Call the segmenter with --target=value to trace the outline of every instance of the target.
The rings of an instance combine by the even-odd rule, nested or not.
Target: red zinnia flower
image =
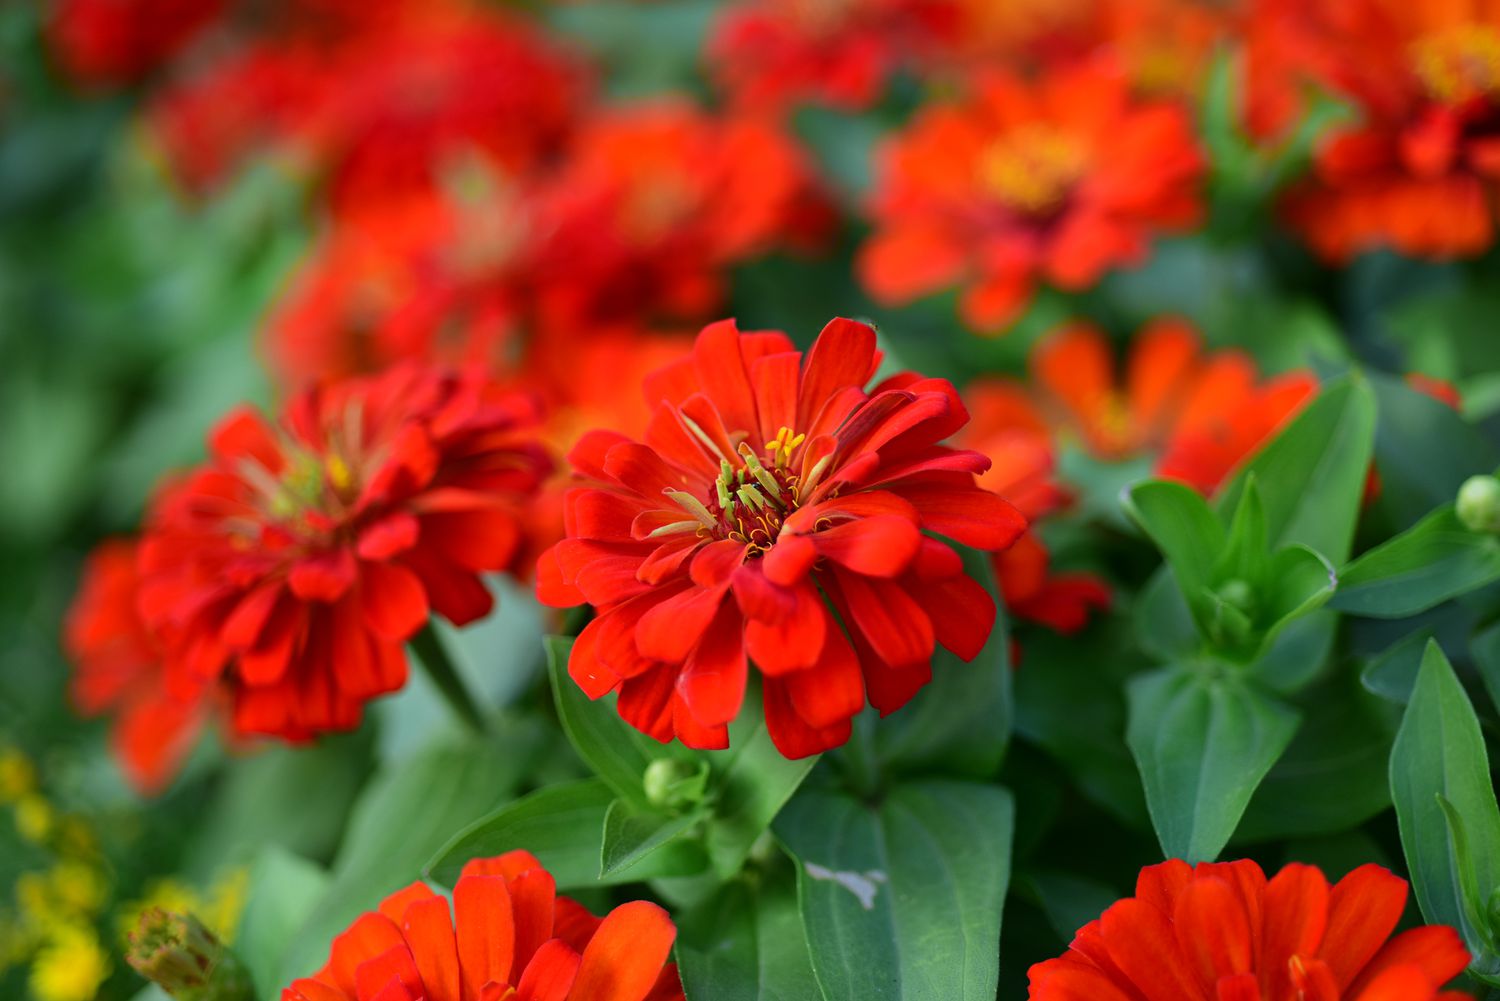
[[[1067,954],[1030,968],[1031,1001],[1356,1001],[1469,1001],[1467,994],[1441,990],[1468,964],[1469,956],[1457,932],[1445,926],[1419,927],[1391,938],[1406,904],[1407,882],[1376,865],[1361,866],[1332,887],[1317,868],[1293,863],[1269,880],[1253,861],[1197,865],[1171,861],[1141,870],[1135,896],[1115,903],[1097,920],[1080,929]]]
[[[305,391],[293,399],[276,427],[248,408],[228,416],[211,435],[209,463],[164,491],[154,505],[142,551],[141,609],[170,650],[169,669],[200,679],[222,679],[231,694],[235,730],[297,739],[357,725],[364,701],[403,686],[407,668],[402,643],[424,625],[431,609],[460,625],[486,615],[493,601],[478,575],[512,568],[520,551],[523,505],[547,473],[547,460],[527,430],[537,416],[529,399],[496,393],[478,374],[458,375],[410,366]]]
[[[965,321],[979,332],[1003,329],[1025,308],[1039,280],[1076,292],[1092,285],[1111,268],[1144,260],[1153,234],[1192,225],[1200,211],[1197,183],[1205,162],[1194,143],[1188,114],[1176,104],[1135,100],[1122,73],[1091,63],[1048,73],[1033,83],[998,74],[981,77],[971,100],[929,107],[883,150],[883,177],[873,207],[875,232],[858,257],[859,273],[870,293],[883,303],[898,304],[956,285],[963,286],[960,308]]]
[[[141,580],[137,572],[137,543],[124,539],[104,542],[87,559],[79,589],[65,619],[64,645],[76,668],[71,687],[72,699],[82,713],[94,716],[111,710],[117,715],[111,736],[113,752],[133,786],[147,795],[162,790],[176,773],[199,732],[209,707],[203,680],[184,674],[168,677],[160,644],[142,620],[136,604]]]
[[[620,715],[648,735],[700,747],[723,747],[744,695],[750,659],[763,676],[766,724],[778,747],[789,757],[802,757],[843,743],[866,699],[884,714],[896,710],[929,680],[935,642],[968,660],[981,651],[993,623],[993,603],[982,587],[964,574],[957,552],[924,531],[989,551],[1006,547],[1024,530],[1024,517],[973,480],[989,463],[981,454],[940,446],[968,417],[951,384],[906,373],[864,390],[878,362],[873,329],[840,318],[829,323],[805,357],[779,332],[740,333],[730,320],[702,330],[691,356],[652,375],[645,385],[656,412],[642,444],[607,431],[587,434],[569,456],[582,484],[567,496],[567,538],[540,565],[542,599],[557,606],[590,602],[598,613],[574,645],[569,673],[592,698],[618,688]]]
[[[1122,385],[1117,382],[1113,354],[1105,334],[1090,326],[1074,324],[1060,329],[1035,347],[1031,359],[1032,377],[1044,407],[1050,409],[1061,428],[1078,437],[1091,452],[1104,459],[1123,459],[1149,451],[1157,453],[1156,473],[1188,484],[1204,494],[1212,493],[1237,466],[1275,433],[1316,391],[1316,379],[1308,372],[1291,372],[1259,383],[1255,362],[1245,354],[1231,350],[1204,353],[1199,334],[1180,320],[1160,320],[1143,329],[1132,345]]]
[[[1264,59],[1304,88],[1308,80],[1356,104],[1359,120],[1336,129],[1317,151],[1315,176],[1289,197],[1289,214],[1319,253],[1340,262],[1359,252],[1386,246],[1411,255],[1436,258],[1474,256],[1493,245],[1500,176],[1500,140],[1495,134],[1500,117],[1500,2],[1489,0],[1451,4],[1404,3],[1397,0],[1350,0],[1336,4],[1267,3],[1277,31],[1265,31],[1256,44],[1274,50]]]
[[[725,9],[708,44],[707,65],[735,101],[750,108],[776,110],[803,98],[848,110],[864,109],[877,100],[888,77],[895,71],[929,59],[951,42],[958,20],[955,0],[859,0],[835,4],[810,3],[805,0],[755,0]]]
[[[366,912],[333,941],[328,964],[311,978],[298,979],[282,991],[281,1001],[682,1001],[683,995],[675,965],[666,963],[677,931],[668,914],[652,902],[636,901],[621,905],[600,920],[570,898],[556,896],[554,878],[526,851],[513,851],[496,858],[468,862],[449,900],[418,882],[386,898],[376,911]]]

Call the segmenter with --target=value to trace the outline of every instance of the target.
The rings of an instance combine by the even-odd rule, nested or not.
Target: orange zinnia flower
[[[1189,227],[1201,214],[1197,186],[1205,161],[1194,144],[1188,114],[1176,104],[1134,100],[1123,74],[1098,62],[1051,72],[1033,84],[1001,73],[980,78],[969,100],[929,107],[882,150],[882,177],[873,207],[875,231],[856,261],[864,285],[881,303],[898,304],[956,285],[962,286],[960,309],[966,322],[980,332],[1002,329],[1023,310],[1040,280],[1074,291],[1092,286],[1108,269],[1144,260],[1156,232]]]
[[[1393,937],[1407,898],[1407,882],[1376,865],[1361,866],[1332,887],[1315,867],[1291,863],[1269,881],[1254,861],[1197,865],[1171,861],[1141,870],[1134,897],[1116,902],[1097,920],[1080,929],[1067,954],[1030,968],[1030,1001],[1382,1001],[1469,1001],[1468,995],[1441,989],[1468,964],[1469,956],[1457,932],[1445,926],[1422,926]]]
[[[1315,176],[1290,195],[1287,205],[1289,217],[1318,251],[1335,262],[1372,248],[1389,247],[1414,256],[1441,258],[1473,256],[1492,246],[1500,166],[1500,2],[1489,0],[1452,4],[1409,3],[1398,0],[1354,0],[1337,4],[1269,3],[1280,16],[1277,32],[1265,32],[1261,44],[1296,53],[1291,71],[1298,83],[1310,81],[1354,103],[1358,120],[1335,131],[1317,151]]]
[[[635,901],[621,905],[600,920],[572,899],[557,896],[553,878],[528,851],[513,851],[496,858],[468,862],[449,900],[418,882],[386,898],[375,911],[366,912],[333,941],[328,963],[312,977],[299,979],[282,991],[281,1001],[682,1001],[683,994],[675,966],[667,962],[677,932],[669,915],[653,902]]]
[[[1093,454],[1106,459],[1123,459],[1149,451],[1157,453],[1156,473],[1188,484],[1206,495],[1218,487],[1233,469],[1267,440],[1316,391],[1316,379],[1308,372],[1291,372],[1257,384],[1256,364],[1244,353],[1230,350],[1204,354],[1198,333],[1181,321],[1160,320],[1143,329],[1133,344],[1121,385],[1117,380],[1114,360],[1107,338],[1097,329],[1079,323],[1059,329],[1035,347],[1031,359],[1032,376],[1044,404],[1064,430],[1077,436]]]
[[[112,751],[131,784],[142,793],[157,793],[169,783],[190,750],[210,709],[205,682],[192,676],[168,676],[160,643],[138,612],[137,599],[141,581],[137,568],[137,541],[118,538],[99,545],[87,560],[78,591],[67,614],[63,643],[75,667],[70,693],[77,708],[86,715],[116,714],[111,736]]]

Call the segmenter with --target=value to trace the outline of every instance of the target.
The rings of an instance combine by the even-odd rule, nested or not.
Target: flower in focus
[[[1488,0],[1462,4],[1404,4],[1380,0],[1355,0],[1335,5],[1269,3],[1279,18],[1276,32],[1265,32],[1258,44],[1281,52],[1265,57],[1302,88],[1311,83],[1354,104],[1355,121],[1335,128],[1316,151],[1314,176],[1289,194],[1286,214],[1319,253],[1340,263],[1361,252],[1387,246],[1407,255],[1440,259],[1475,256],[1493,245],[1500,145],[1495,133],[1500,116],[1500,5]]]
[[[223,15],[226,4],[221,0],[60,0],[52,5],[46,27],[49,44],[68,76],[87,88],[112,89],[136,83],[173,58]]]
[[[634,901],[618,906],[601,920],[569,898],[556,896],[554,878],[526,851],[513,851],[500,857],[468,862],[453,889],[452,902],[418,882],[386,898],[376,911],[366,912],[333,941],[328,964],[311,977],[296,980],[280,994],[285,1001],[683,1001],[676,967],[667,962],[677,932],[668,914],[652,902]]]
[[[1466,1001],[1468,995],[1441,989],[1467,966],[1469,956],[1456,931],[1444,926],[1420,927],[1392,937],[1406,903],[1407,883],[1379,866],[1363,865],[1331,887],[1321,872],[1312,866],[1291,863],[1270,880],[1253,861],[1197,865],[1173,860],[1141,870],[1134,897],[1116,902],[1097,920],[1080,929],[1067,954],[1030,968],[1031,1001],[1133,1001],[1143,997],[1193,1001],[1277,1001],[1291,998],[1324,1001]]]
[[[1183,482],[1210,495],[1242,461],[1269,439],[1316,392],[1316,380],[1310,373],[1292,372],[1259,383],[1255,363],[1239,351],[1204,352],[1200,337],[1191,327],[1177,320],[1159,320],[1143,329],[1134,340],[1122,379],[1117,379],[1110,343],[1102,332],[1080,323],[1063,327],[1037,345],[1030,359],[1032,377],[1043,406],[1062,430],[1078,439],[1095,456],[1112,461],[1150,452],[1156,455],[1156,474]]]
[[[160,644],[142,619],[137,604],[141,580],[137,569],[138,543],[121,539],[102,543],[90,556],[65,623],[64,644],[76,670],[71,683],[72,699],[82,713],[92,716],[111,711],[116,716],[111,738],[113,754],[133,786],[146,795],[161,791],[176,773],[193,744],[211,707],[203,679],[181,674],[169,677]]]
[[[1204,167],[1185,109],[1173,103],[1135,100],[1123,74],[1099,62],[1057,69],[1034,83],[997,73],[979,77],[968,100],[929,107],[882,150],[880,182],[872,209],[875,231],[855,262],[864,285],[879,302],[896,305],[954,286],[960,286],[960,311],[966,323],[979,332],[1001,331],[1025,309],[1039,281],[1073,292],[1093,286],[1110,268],[1142,262],[1154,234],[1191,225],[1201,212],[1197,184]]]
[[[708,43],[706,59],[709,69],[737,104],[758,110],[775,110],[801,99],[847,110],[866,109],[878,99],[889,76],[897,70],[925,63],[952,45],[959,7],[951,0],[860,0],[831,4],[794,0],[752,0],[727,7],[720,15]]]
[[[965,425],[968,416],[950,383],[905,373],[865,390],[878,362],[873,328],[836,318],[804,356],[779,332],[740,333],[731,320],[705,327],[688,356],[648,377],[645,391],[656,407],[643,443],[603,430],[585,436],[569,456],[580,485],[565,498],[567,536],[539,564],[539,594],[548,605],[592,604],[598,614],[573,645],[569,674],[592,699],[618,689],[618,712],[636,728],[663,742],[675,736],[691,747],[724,747],[744,697],[750,661],[762,675],[765,719],[775,745],[788,757],[804,757],[847,741],[851,719],[868,701],[884,714],[899,708],[931,678],[931,657],[938,642],[967,661],[980,653],[993,625],[993,601],[965,572],[957,552],[927,532],[984,550],[1003,550],[1023,532],[1026,520],[1010,504],[974,483],[988,459],[938,444]]]
[[[228,691],[234,732],[299,739],[356,726],[365,700],[401,688],[407,676],[403,645],[435,612],[460,625],[485,616],[493,602],[479,574],[516,569],[524,505],[548,472],[547,459],[531,434],[538,415],[531,399],[497,391],[479,372],[457,373],[412,366],[308,389],[293,398],[276,426],[248,408],[227,416],[211,434],[209,463],[165,488],[153,504],[140,558],[142,616],[166,646],[171,677],[218,683]]]

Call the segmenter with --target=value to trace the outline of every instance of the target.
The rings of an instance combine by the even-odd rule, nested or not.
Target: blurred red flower
[[[1024,531],[1025,520],[1012,506],[974,483],[987,458],[937,444],[963,426],[968,417],[950,383],[906,373],[864,390],[878,363],[873,329],[840,318],[829,323],[805,357],[779,332],[740,333],[730,320],[702,330],[691,355],[647,378],[646,396],[657,404],[643,444],[604,430],[585,435],[569,457],[581,484],[566,497],[567,536],[539,564],[541,598],[554,606],[592,603],[598,614],[577,639],[568,669],[590,698],[619,689],[618,711],[630,724],[661,741],[676,737],[694,747],[726,747],[727,725],[740,711],[751,659],[763,677],[766,724],[777,747],[789,757],[803,757],[843,743],[866,699],[884,714],[896,710],[929,680],[936,642],[967,660],[977,655],[989,635],[995,609],[985,590],[964,573],[958,553],[925,531],[985,550],[1003,549]]]
[[[872,207],[875,231],[855,262],[864,285],[883,304],[901,304],[942,289],[961,286],[960,311],[966,323],[980,332],[1000,332],[1026,308],[1039,281],[1074,292],[1091,286],[1111,268],[1143,261],[1154,234],[1190,227],[1200,215],[1198,182],[1204,167],[1185,109],[1175,103],[1136,100],[1123,73],[1102,62],[1057,68],[1033,82],[998,73],[979,77],[968,100],[929,106],[882,150],[880,183]]]
[[[1113,354],[1107,338],[1098,329],[1078,323],[1060,328],[1037,345],[1030,359],[1032,378],[1041,403],[1061,430],[1078,438],[1089,451],[1102,459],[1123,459],[1149,451],[1156,453],[1155,473],[1182,482],[1210,495],[1236,467],[1266,441],[1316,393],[1317,381],[1309,372],[1294,371],[1260,382],[1254,361],[1242,352],[1230,350],[1205,353],[1198,333],[1178,320],[1159,320],[1144,328],[1133,341],[1122,382],[1117,380]]]
[[[113,753],[133,787],[145,794],[158,793],[170,782],[194,743],[211,708],[207,682],[189,675],[168,675],[161,646],[138,612],[137,601],[141,582],[137,569],[137,542],[126,538],[104,542],[90,554],[65,622],[63,643],[75,669],[71,684],[72,701],[84,715],[114,714],[111,743]]]
[[[1257,45],[1281,50],[1262,59],[1291,77],[1285,87],[1315,85],[1353,103],[1356,120],[1336,127],[1318,148],[1313,176],[1288,196],[1287,215],[1320,254],[1339,263],[1363,251],[1387,246],[1414,257],[1444,258],[1475,256],[1492,246],[1500,169],[1500,139],[1495,134],[1500,115],[1500,3],[1489,0],[1457,4],[1412,4],[1381,0],[1354,0],[1336,5],[1269,2],[1278,29],[1255,36]],[[1282,109],[1283,117],[1299,110],[1292,104]]]
[[[298,979],[281,992],[282,1001],[682,1001],[683,994],[675,965],[667,963],[677,929],[661,907],[644,900],[621,904],[600,920],[572,899],[557,896],[553,877],[526,851],[513,851],[496,858],[473,860],[465,866],[449,900],[418,882],[386,898],[375,911],[366,912],[333,941],[328,964],[310,978]]]
[[[722,10],[707,43],[705,58],[708,70],[738,105],[758,110],[777,110],[803,100],[847,110],[865,109],[878,100],[889,77],[896,71],[924,64],[951,45],[959,21],[956,0],[856,0],[832,5],[802,0],[749,0]]]
[[[88,88],[113,89],[136,83],[165,65],[224,15],[227,4],[222,0],[57,0],[51,4],[45,28],[51,48],[66,74],[73,80]]]
[[[1115,902],[1099,919],[1081,928],[1066,955],[1031,967],[1029,997],[1034,1001],[1137,1001],[1140,997],[1184,1001],[1280,1001],[1292,998],[1326,1001],[1466,1001],[1469,995],[1441,988],[1463,970],[1470,958],[1456,931],[1444,926],[1420,927],[1391,938],[1406,905],[1407,882],[1376,865],[1362,866],[1331,887],[1319,869],[1291,863],[1269,881],[1254,861],[1197,865],[1173,860],[1141,870],[1134,897]]]
[[[357,725],[364,701],[403,686],[407,672],[402,643],[423,626],[433,611],[460,625],[484,616],[493,602],[479,574],[517,568],[525,504],[547,473],[548,461],[534,438],[535,406],[528,398],[496,392],[483,376],[403,366],[380,375],[314,387],[293,398],[275,427],[249,408],[230,414],[210,436],[210,462],[165,489],[155,500],[142,546],[140,604],[145,620],[167,644],[170,671],[228,687],[235,731],[300,739]]]

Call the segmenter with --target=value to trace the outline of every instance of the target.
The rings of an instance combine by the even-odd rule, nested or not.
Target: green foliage
[[[1423,915],[1431,922],[1460,928],[1474,958],[1471,970],[1487,977],[1500,977],[1500,955],[1496,948],[1496,929],[1490,917],[1490,896],[1500,888],[1500,820],[1484,742],[1474,710],[1441,648],[1429,642],[1390,760],[1391,788],[1412,883]]]
[[[1405,618],[1500,580],[1500,537],[1473,532],[1461,523],[1451,503],[1432,512],[1411,528],[1361,555],[1340,573],[1339,589],[1333,603],[1337,609],[1351,614],[1384,618]]]
[[[789,872],[748,875],[726,882],[711,899],[682,915],[676,953],[687,1001],[816,1001],[823,996],[812,968],[794,880]]]
[[[827,1001],[936,998],[991,1001],[996,994],[1001,913],[1008,882],[1013,809],[1009,794],[996,787],[961,781],[927,780],[894,786],[875,807],[842,794],[813,791],[794,799],[777,821],[776,832],[797,863],[799,899],[814,971]]]

